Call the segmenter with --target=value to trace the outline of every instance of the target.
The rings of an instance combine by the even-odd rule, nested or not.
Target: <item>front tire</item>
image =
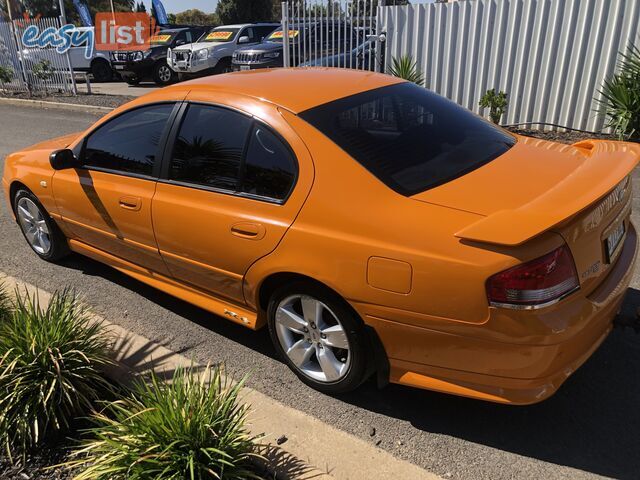
[[[168,65],[165,61],[161,61],[154,66],[153,73],[153,79],[156,84],[160,86],[164,86],[168,85],[177,81],[177,75]]]
[[[103,82],[107,82],[113,79],[113,72],[108,62],[103,60],[95,60],[91,68],[91,72],[95,81],[99,83]]]
[[[66,238],[55,222],[49,215],[36,197],[30,191],[23,189],[19,189],[14,196],[13,207],[17,221],[28,244],[37,255],[44,260],[53,262],[69,254],[68,244]]]
[[[346,392],[356,389],[366,378],[368,373],[367,364],[367,343],[362,321],[342,298],[328,289],[310,282],[296,282],[277,289],[271,297],[268,308],[268,322],[271,338],[278,353],[283,360],[303,382],[315,389],[328,394],[334,394]]]

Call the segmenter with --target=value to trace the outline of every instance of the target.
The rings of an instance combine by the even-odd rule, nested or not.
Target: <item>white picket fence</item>
[[[510,104],[504,123],[544,122],[593,131],[602,130],[604,117],[597,112],[599,93],[603,80],[615,71],[620,51],[625,51],[630,43],[640,44],[640,0],[462,0],[447,3],[378,7],[377,30],[386,32],[386,63],[387,69],[393,58],[406,54],[414,58],[426,78],[427,87],[478,113],[478,102],[485,91],[494,88],[508,92]]]

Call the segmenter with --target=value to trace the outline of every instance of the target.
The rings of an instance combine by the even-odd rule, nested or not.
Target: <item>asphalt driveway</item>
[[[379,392],[371,382],[352,394],[330,398],[306,387],[282,364],[276,360],[266,332],[252,332],[159,292],[96,262],[74,255],[55,265],[40,261],[30,250],[2,204],[0,208],[0,270],[50,291],[67,285],[76,289],[97,312],[138,333],[201,362],[224,362],[235,377],[249,374],[249,385],[282,402],[374,443],[400,457],[448,478],[481,479],[542,478],[546,479],[611,477],[630,479],[639,477],[640,467],[640,335],[617,330],[584,366],[548,402],[528,407],[508,407],[392,385]],[[10,151],[56,136],[86,128],[97,117],[86,114],[0,105],[0,167]],[[624,308],[633,309],[640,304],[640,278],[637,271]],[[640,212],[640,199],[637,188],[634,200],[636,212]]]

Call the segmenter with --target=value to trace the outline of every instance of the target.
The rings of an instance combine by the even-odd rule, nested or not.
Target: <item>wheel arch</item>
[[[389,359],[383,344],[374,328],[367,324],[362,317],[349,301],[334,288],[329,285],[310,276],[304,274],[293,272],[282,271],[269,274],[256,288],[256,304],[258,308],[258,329],[267,323],[266,319],[268,304],[271,296],[277,288],[285,283],[290,283],[300,281],[308,282],[323,288],[342,299],[347,307],[361,323],[369,344],[369,371],[368,376],[375,372],[378,387],[382,388],[389,383],[390,369]]]
[[[14,180],[10,185],[9,190],[10,208],[14,218],[17,222],[17,218],[15,213],[15,209],[14,200],[16,194],[19,189],[24,189],[35,195],[31,189],[25,184],[18,180]]]

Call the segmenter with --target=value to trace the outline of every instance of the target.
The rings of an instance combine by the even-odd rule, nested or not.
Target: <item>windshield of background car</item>
[[[452,180],[484,165],[508,151],[516,142],[515,137],[456,104],[424,88],[411,83],[402,83],[365,92],[331,102],[303,112],[299,115],[322,132],[380,180],[400,194],[411,196]]]
[[[281,43],[283,42],[283,38],[284,32],[281,27],[271,33],[266,39],[267,41]],[[304,34],[304,30],[299,27],[291,27],[288,34],[290,41],[295,40],[299,38]]]
[[[236,36],[239,31],[239,28],[214,28],[202,37],[201,42],[217,43],[222,42],[229,42],[234,40]]]
[[[174,31],[161,31],[150,38],[150,42],[151,46],[156,46],[167,45],[171,43],[172,39],[176,36],[178,32]]]

